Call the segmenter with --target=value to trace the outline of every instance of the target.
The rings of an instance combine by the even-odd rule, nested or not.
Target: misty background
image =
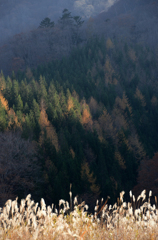
[[[71,0],[28,0],[0,0],[0,33],[1,31],[0,43],[4,42],[10,37],[21,32],[24,32],[38,27],[40,22],[46,17],[49,17],[51,20],[56,22],[62,14],[63,9],[67,8],[76,15],[80,15],[81,17],[85,19],[90,17],[96,15],[102,11],[107,11],[109,7],[113,5],[117,0],[81,0],[77,1]]]
[[[82,0],[78,1],[70,0],[17,0],[0,0],[0,29],[1,33],[0,40],[0,69],[3,69],[4,74],[7,75],[12,73],[12,71],[24,70],[27,68],[34,68],[41,64],[54,60],[59,59],[70,54],[73,48],[76,47],[83,46],[91,37],[96,36],[104,37],[106,39],[110,38],[113,41],[126,42],[129,44],[140,44],[143,46],[147,46],[154,50],[157,55],[158,53],[158,1],[148,0],[92,0]],[[81,28],[75,30],[75,25],[63,29],[58,20],[62,17],[62,12],[66,7],[71,13],[72,18],[77,15],[80,16],[84,23]],[[39,28],[41,21],[47,17],[56,23],[53,28]],[[74,41],[74,30],[75,32],[80,40],[78,44]]]

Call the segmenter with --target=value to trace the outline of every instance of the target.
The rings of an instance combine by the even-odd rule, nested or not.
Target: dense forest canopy
[[[137,13],[142,5],[142,1],[136,1],[134,6],[128,1],[120,0],[111,7],[108,12],[86,20],[81,16],[65,8],[56,22],[51,16],[44,15],[40,20],[36,28],[30,32],[20,34],[15,36],[0,48],[0,65],[2,70],[0,74],[0,188],[1,192],[0,205],[4,204],[7,199],[16,197],[23,198],[30,192],[37,201],[43,196],[48,204],[57,203],[60,198],[68,200],[70,183],[72,185],[73,196],[78,195],[80,200],[84,199],[92,207],[97,198],[110,196],[113,203],[121,190],[127,192],[133,188],[135,193],[140,192],[145,186],[147,190],[153,189],[153,194],[158,195],[157,181],[158,143],[158,127],[157,123],[158,113],[158,49],[156,44],[157,34],[150,36],[149,24],[157,22],[153,10],[157,5],[152,6],[151,1],[145,1],[141,14],[137,18]],[[146,24],[152,11],[153,17],[149,23],[147,32],[141,31],[141,24]],[[97,4],[92,1],[81,1],[86,3]],[[146,9],[151,6],[149,16]],[[113,4],[114,0],[106,2]]]
[[[26,188],[28,192],[32,190],[35,199],[45,195],[46,203],[57,202],[59,198],[68,199],[69,186],[72,182],[73,195],[77,194],[91,204],[100,196],[105,197],[109,195],[112,201],[123,188],[127,192],[137,184],[137,174],[143,170],[139,166],[141,161],[152,157],[158,150],[158,136],[157,132],[158,102],[157,72],[158,56],[150,50],[139,45],[130,45],[113,42],[109,39],[91,38],[84,47],[73,50],[69,57],[54,61],[34,69],[29,68],[24,72],[19,72],[5,78],[1,71],[0,84],[1,89],[0,102],[0,125],[5,149],[7,134],[11,131],[13,135],[18,133],[26,141],[33,141],[32,157],[38,159],[31,164],[37,164],[40,170],[31,176],[33,185]],[[10,190],[11,196],[18,195],[22,196],[27,193],[19,186]],[[1,198],[2,203],[5,198],[5,193]],[[4,171],[3,163],[0,170]],[[6,154],[10,154],[9,149]],[[28,158],[26,155],[26,164]]]

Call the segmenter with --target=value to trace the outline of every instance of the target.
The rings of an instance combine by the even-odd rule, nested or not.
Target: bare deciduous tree
[[[36,153],[34,144],[31,141],[22,139],[20,132],[14,132],[8,131],[0,134],[0,194],[0,205],[2,205],[10,198],[15,198],[18,193],[25,195],[31,192],[35,188],[35,183],[39,181],[38,177],[39,167],[37,163]]]

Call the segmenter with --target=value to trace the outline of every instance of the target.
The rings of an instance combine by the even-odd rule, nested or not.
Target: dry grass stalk
[[[94,215],[87,213],[88,207],[84,202],[78,205],[76,197],[74,200],[74,207],[71,211],[69,203],[61,199],[59,202],[59,211],[52,206],[46,206],[44,199],[41,199],[40,206],[32,200],[30,194],[24,199],[21,200],[21,204],[18,206],[17,197],[15,201],[9,200],[6,202],[4,207],[0,209],[0,239],[11,240],[28,240],[26,239],[35,240],[53,240],[57,239],[61,240],[72,239],[87,240],[91,239],[95,240],[108,239],[118,239],[116,240],[128,239],[132,240],[137,239],[154,240],[158,239],[158,230],[157,226],[158,222],[158,210],[155,204],[151,206],[150,199],[152,192],[149,192],[149,196],[148,201],[144,202],[146,198],[146,193],[145,190],[138,196],[137,201],[130,191],[131,202],[127,203],[123,201],[124,192],[121,192],[119,201],[112,206],[107,206],[107,199],[98,212],[99,206],[97,202]],[[70,195],[70,204],[72,209],[72,192]],[[71,191],[71,185],[70,187],[70,193]],[[157,205],[157,197],[156,200]]]

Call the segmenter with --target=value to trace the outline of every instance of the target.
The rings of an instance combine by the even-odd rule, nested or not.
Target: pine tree
[[[53,28],[55,24],[54,25],[54,21],[51,22],[50,18],[46,17],[45,19],[41,21],[39,28]]]
[[[13,99],[12,96],[12,82],[10,78],[11,77],[7,77],[6,83],[6,87],[4,91],[4,96],[8,101],[10,107],[13,103],[12,100]]]
[[[2,91],[6,88],[6,84],[4,75],[2,70],[1,69],[0,78],[0,91]]]
[[[59,19],[59,23],[60,23],[62,28],[65,28],[69,26],[69,27],[72,26],[73,20],[72,21],[71,11],[70,13],[68,9],[64,9],[62,13],[62,17]]]
[[[39,84],[40,82],[40,97],[39,95],[40,100],[43,99],[46,104],[47,102],[47,96],[46,83],[45,78],[40,75]]]
[[[18,81],[14,79],[13,81],[13,85],[12,92],[13,90],[13,95],[14,103],[18,97],[19,93],[19,85]]]
[[[17,112],[18,111],[22,111],[23,109],[23,102],[20,95],[17,95],[19,96],[15,99],[15,104]]]
[[[38,121],[40,117],[40,109],[38,104],[34,98],[33,100],[32,109],[34,113],[36,121]]]
[[[4,131],[6,129],[7,125],[7,121],[5,120],[7,120],[6,115],[5,106],[4,108],[1,102],[1,99],[0,101],[0,131]]]

